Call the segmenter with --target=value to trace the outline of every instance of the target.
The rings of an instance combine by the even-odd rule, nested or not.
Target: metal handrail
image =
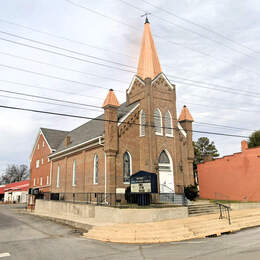
[[[215,203],[219,206],[220,214],[219,219],[227,218],[228,219],[230,226],[231,224],[231,220],[230,213],[231,207],[220,203]]]
[[[172,191],[173,191],[174,194],[176,192],[171,188],[168,186],[164,184],[160,184],[160,185],[165,187]]]

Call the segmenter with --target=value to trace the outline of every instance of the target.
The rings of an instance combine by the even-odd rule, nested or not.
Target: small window
[[[146,115],[143,109],[142,111],[141,109],[140,114],[140,122],[139,120],[140,126],[140,136],[145,136],[145,129],[146,119]]]
[[[47,159],[49,163],[50,161],[49,157],[48,159]]]
[[[38,151],[40,149],[40,145],[38,143],[37,147]]]
[[[45,142],[43,141],[42,143],[42,147],[44,147],[45,146]]]
[[[166,111],[165,116],[165,135],[169,137],[173,137],[173,130],[172,117],[170,112],[168,111]]]
[[[95,155],[94,160],[94,171],[93,182],[94,184],[98,184],[98,157],[99,156]]]
[[[57,170],[57,178],[56,187],[59,188],[60,186],[60,165],[58,165]]]
[[[76,186],[76,160],[74,160],[73,163],[73,175],[72,182],[72,186]]]
[[[154,124],[155,134],[158,135],[163,135],[162,122],[162,118],[160,110],[157,107],[154,111]]]
[[[49,176],[47,176],[46,183],[48,186],[49,184]]]
[[[123,156],[123,179],[124,183],[129,183],[130,179],[131,171],[131,158],[129,153],[127,152],[125,152]]]
[[[41,160],[41,164],[43,164],[44,163],[44,159],[42,158]]]
[[[43,184],[43,177],[41,177],[40,180],[40,186],[44,185]]]
[[[36,178],[34,178],[33,186],[36,186]]]
[[[36,163],[36,168],[39,168],[40,162],[40,160],[37,160]]]
[[[37,184],[39,184],[39,176],[37,179]]]

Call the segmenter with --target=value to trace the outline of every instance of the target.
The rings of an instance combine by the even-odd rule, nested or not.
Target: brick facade
[[[181,132],[178,126],[176,107],[176,99],[175,86],[170,84],[162,73],[155,80],[146,79],[141,86],[137,83],[141,81],[137,78],[127,93],[127,99],[130,106],[133,101],[135,106],[130,114],[125,117],[123,122],[117,122],[118,118],[118,107],[108,105],[104,109],[104,136],[93,141],[93,145],[90,148],[82,146],[79,152],[77,148],[56,158],[55,153],[52,156],[52,183],[51,192],[67,192],[71,193],[82,192],[116,192],[116,188],[125,188],[129,186],[129,183],[124,183],[123,172],[123,156],[126,151],[131,155],[131,170],[132,174],[141,170],[158,173],[158,159],[162,151],[166,150],[169,154],[173,162],[175,192],[182,193],[184,186],[194,184],[192,163],[193,161],[192,130],[192,123],[188,121],[181,122],[183,128],[188,130],[186,138]],[[159,108],[162,114],[162,121],[164,126],[164,116],[167,110],[172,114],[173,137],[166,136],[166,129],[164,128],[162,135],[156,135],[154,129],[154,119],[153,112],[155,108]],[[139,116],[142,109],[146,114],[146,119],[145,136],[140,136],[140,120]],[[98,172],[98,184],[94,184],[94,158],[97,153],[99,159]],[[77,165],[76,174],[76,186],[72,186],[73,164],[74,159]],[[58,165],[60,165],[60,184],[57,188],[57,179]]]
[[[51,164],[49,161],[48,157],[51,153],[52,152],[48,144],[44,138],[42,133],[40,132],[34,147],[30,162],[30,188],[38,188],[43,191],[46,192],[50,190],[50,168]]]
[[[96,119],[92,120],[68,133],[54,153],[49,156],[51,160],[51,193],[70,193],[91,192],[114,193],[129,186],[128,175],[124,177],[124,172],[133,174],[141,170],[156,173],[159,180],[164,175],[166,188],[168,183],[172,185],[168,192],[183,193],[184,187],[194,183],[192,162],[194,158],[192,140],[192,122],[191,117],[182,117],[178,122],[176,107],[176,94],[175,85],[171,84],[162,71],[153,40],[148,20],[146,20],[142,44],[137,72],[126,92],[126,102],[120,106],[114,93],[111,89],[103,104],[104,114]],[[159,163],[160,153],[164,154],[166,165]],[[95,184],[94,177],[95,169],[98,169],[98,180]],[[98,156],[98,164],[95,163],[95,156]],[[124,168],[124,154],[127,161]],[[158,183],[159,191],[162,184]],[[186,107],[184,111],[189,114]],[[141,111],[145,116],[141,117]],[[145,119],[145,124],[141,121]]]

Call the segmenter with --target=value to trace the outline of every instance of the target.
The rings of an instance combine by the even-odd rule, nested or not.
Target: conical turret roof
[[[185,106],[187,105],[184,105],[178,120],[178,121],[182,122],[180,121],[191,121],[193,122],[194,120],[189,111],[187,107]]]
[[[162,72],[162,71],[158,56],[156,49],[151,31],[150,24],[147,17],[144,25],[144,29],[141,47],[139,58],[137,73],[137,75],[141,77],[142,79],[149,78],[154,79],[158,74]]]
[[[109,105],[112,106],[119,107],[120,105],[117,99],[115,94],[114,93],[113,89],[110,89],[108,94],[107,95],[107,96],[102,106],[102,108],[103,108]]]

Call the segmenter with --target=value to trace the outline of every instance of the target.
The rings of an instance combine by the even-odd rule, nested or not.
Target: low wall
[[[230,203],[230,206],[232,210],[238,210],[247,209],[260,208],[260,203],[255,203],[251,202],[253,203]]]
[[[156,208],[150,209],[123,209],[108,207],[98,206],[86,204],[79,204],[67,202],[54,201],[40,200],[36,200],[35,213],[47,215],[50,217],[58,217],[56,216],[67,218],[73,220],[73,218],[80,218],[93,221],[100,223],[138,223],[153,222],[172,219],[183,218],[188,217],[188,211],[187,207]]]

